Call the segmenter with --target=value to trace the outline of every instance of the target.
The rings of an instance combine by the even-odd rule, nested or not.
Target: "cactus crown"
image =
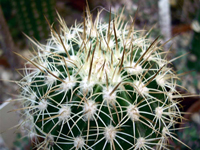
[[[147,39],[148,33],[144,34],[144,31],[140,31],[134,30],[134,19],[131,24],[123,22],[122,18],[122,14],[116,15],[113,20],[110,19],[109,23],[103,23],[100,18],[100,11],[94,21],[87,7],[87,13],[82,24],[76,24],[69,29],[62,18],[58,14],[61,27],[59,33],[51,28],[51,36],[46,45],[40,44],[32,40],[37,47],[33,58],[29,60],[25,65],[24,72],[24,76],[18,83],[21,88],[20,100],[22,103],[25,120],[21,125],[27,123],[32,125],[28,129],[30,137],[35,137],[33,141],[38,149],[65,150],[92,149],[96,150],[141,149],[167,149],[167,142],[168,138],[175,138],[172,133],[174,126],[182,115],[177,106],[178,102],[172,98],[182,96],[176,91],[177,77],[174,71],[168,67],[168,62],[165,58],[167,53],[161,50],[163,45],[159,45],[159,38],[155,39],[152,43]]]

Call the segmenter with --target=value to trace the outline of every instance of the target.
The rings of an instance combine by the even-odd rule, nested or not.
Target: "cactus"
[[[30,36],[35,36],[33,37],[40,41],[46,39],[48,36],[48,28],[46,28],[47,24],[44,20],[43,18],[44,14],[50,21],[53,21],[53,19],[55,16],[54,11],[55,1],[53,0],[42,0],[44,1],[36,0],[33,1],[29,0],[22,0],[18,1],[12,1],[8,2],[8,4],[12,3],[11,4],[12,7],[9,9],[13,9],[16,13],[15,17],[13,18],[17,18],[15,20],[19,25],[22,31]],[[15,28],[16,24],[12,27]]]
[[[113,20],[109,17],[109,23],[103,23],[100,18],[100,11],[94,21],[90,12],[87,7],[83,23],[74,25],[70,28],[67,27],[65,22],[59,15],[60,31],[54,30],[50,24],[51,36],[48,40],[46,46],[30,39],[37,47],[34,51],[33,58],[29,59],[19,55],[27,61],[23,70],[23,78],[17,82],[21,89],[21,93],[17,100],[21,101],[22,108],[18,109],[23,111],[24,121],[19,125],[23,127],[29,125],[28,131],[29,137],[33,139],[34,145],[37,149],[64,150],[85,150],[83,149],[106,150],[111,149],[115,150],[140,149],[144,150],[151,149],[168,149],[167,144],[169,139],[173,139],[180,141],[174,136],[175,124],[182,118],[178,106],[179,102],[175,99],[183,96],[176,90],[178,77],[174,71],[167,65],[174,60],[169,61],[165,59],[168,52],[162,52],[162,46],[157,38],[151,43],[147,37],[150,33],[134,29],[134,19],[131,23],[123,22],[122,17],[122,13],[115,16]]]

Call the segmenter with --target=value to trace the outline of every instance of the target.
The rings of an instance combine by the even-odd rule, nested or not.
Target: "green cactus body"
[[[100,13],[98,13],[97,17],[93,23],[92,16],[87,9],[87,16],[82,24],[76,24],[72,27],[68,28],[63,20],[59,17],[61,28],[59,34],[51,28],[51,36],[46,45],[35,43],[37,47],[36,51],[36,55],[25,64],[24,75],[23,79],[17,83],[21,86],[20,100],[23,106],[25,120],[21,125],[28,123],[30,125],[29,132],[29,137],[34,138],[35,146],[39,149],[62,150],[77,150],[92,149],[97,150],[158,149],[167,149],[167,144],[168,138],[176,138],[171,134],[177,121],[181,116],[180,112],[177,106],[178,102],[173,99],[182,96],[175,90],[177,77],[173,70],[167,67],[168,61],[164,59],[167,53],[161,51],[162,47],[159,43],[158,38],[152,43],[146,38],[148,34],[143,35],[144,31],[134,31],[134,23],[131,25],[122,21],[122,14],[116,16],[113,20],[108,23],[103,23],[99,17]]]

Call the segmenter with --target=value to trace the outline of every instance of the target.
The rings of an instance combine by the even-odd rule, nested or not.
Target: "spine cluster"
[[[117,15],[107,23],[102,22],[100,18],[100,11],[94,22],[88,8],[86,16],[82,24],[76,24],[69,29],[59,15],[60,31],[55,31],[50,25],[51,31],[51,37],[45,46],[32,40],[37,47],[34,51],[34,55],[31,59],[23,58],[28,61],[25,65],[24,71],[24,76],[18,83],[21,88],[21,93],[18,99],[22,104],[23,115],[25,119],[20,126],[30,125],[29,130],[29,136],[34,139],[35,146],[39,149],[60,150],[86,150],[117,150],[140,149],[145,150],[160,149],[167,149],[167,142],[169,138],[179,140],[171,133],[175,130],[174,126],[181,117],[181,114],[177,105],[178,103],[174,98],[182,97],[176,90],[178,77],[172,69],[167,66],[172,61],[167,61],[165,58],[168,52],[164,52],[158,38],[151,43],[148,39],[148,33],[134,29],[134,21],[130,23],[123,22],[122,18],[122,14]]]

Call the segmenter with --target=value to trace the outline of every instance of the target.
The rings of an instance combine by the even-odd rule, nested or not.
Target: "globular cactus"
[[[106,150],[149,149],[168,149],[167,144],[169,139],[174,139],[180,141],[172,134],[176,130],[175,125],[182,118],[178,106],[179,102],[174,98],[180,98],[181,94],[176,90],[178,77],[172,69],[167,65],[174,60],[169,61],[165,59],[168,52],[162,51],[162,46],[157,38],[151,43],[147,37],[149,33],[144,34],[144,31],[134,30],[134,20],[130,23],[123,22],[122,18],[122,14],[116,15],[112,21],[111,16],[108,24],[101,21],[99,12],[94,22],[88,8],[82,24],[76,24],[69,29],[59,15],[60,31],[54,30],[50,24],[51,36],[46,45],[44,45],[32,40],[36,47],[33,54],[33,58],[29,59],[21,56],[28,61],[23,69],[24,77],[18,83],[21,88],[21,93],[18,99],[22,102],[22,106],[24,121],[20,125],[22,126],[29,125],[29,136],[33,139],[34,145],[37,149],[63,150],[82,149]]]

